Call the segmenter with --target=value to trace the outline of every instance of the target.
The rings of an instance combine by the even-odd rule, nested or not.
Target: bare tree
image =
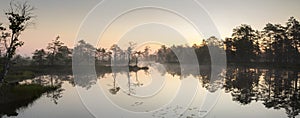
[[[8,35],[4,35],[6,36],[2,37],[2,44],[0,45],[4,45],[5,49],[3,59],[2,71],[0,77],[0,82],[3,82],[5,77],[9,71],[11,60],[17,48],[22,46],[24,43],[25,42],[21,41],[19,37],[24,30],[25,30],[27,26],[31,24],[33,22],[29,22],[35,17],[32,12],[34,9],[34,7],[33,7],[26,2],[21,3],[12,1],[11,3],[10,1],[10,8],[5,11],[5,15],[6,15],[9,21],[9,28],[5,31],[10,34]]]

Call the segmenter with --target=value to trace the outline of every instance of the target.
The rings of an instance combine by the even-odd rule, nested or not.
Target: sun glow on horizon
[[[138,44],[144,44],[148,42],[156,42],[165,45],[169,46],[176,45],[188,45],[192,46],[194,43],[198,44],[202,41],[199,39],[203,39],[200,33],[196,30],[194,26],[186,20],[176,14],[166,11],[158,9],[152,8],[148,8],[150,9],[145,9],[135,10],[121,16],[111,24],[109,26],[101,36],[97,47],[102,47],[107,48],[114,44],[119,44],[120,47],[125,49],[129,42],[134,42]],[[171,20],[175,18],[177,20]]]

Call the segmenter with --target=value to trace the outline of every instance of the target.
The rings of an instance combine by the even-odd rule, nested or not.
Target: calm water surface
[[[75,82],[73,76],[69,75],[45,75],[37,77],[32,80],[27,80],[20,83],[31,83],[61,85],[61,88],[53,92],[46,93],[38,99],[23,107],[16,110],[18,116],[9,116],[5,115],[2,117],[21,118],[93,118],[94,116],[87,109],[78,94],[77,90],[91,92],[96,95],[100,91],[93,91],[93,87],[98,87],[102,88],[103,92],[113,105],[118,108],[136,112],[149,112],[152,117],[194,117],[198,117],[201,111],[200,107],[204,100],[207,94],[213,94],[217,93],[218,98],[216,103],[206,117],[211,118],[300,118],[299,114],[300,110],[300,97],[299,93],[300,85],[300,72],[296,70],[270,69],[249,68],[239,67],[228,67],[225,74],[220,72],[218,81],[211,81],[210,68],[200,66],[200,73],[190,65],[186,66],[170,65],[152,64],[149,70],[144,70],[128,72],[122,70],[118,70],[113,73],[109,72],[98,72],[96,79],[86,79],[81,82]],[[178,102],[172,103],[176,97],[184,98]],[[197,88],[189,91],[188,87]],[[111,114],[118,114],[115,111],[111,111]]]

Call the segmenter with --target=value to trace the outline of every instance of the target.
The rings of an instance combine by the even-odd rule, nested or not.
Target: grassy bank
[[[60,74],[72,74],[72,66],[13,66],[8,73],[8,74],[5,79],[6,82],[9,83],[15,83],[23,80],[35,78],[34,77],[41,75]]]
[[[59,87],[48,86],[44,86],[36,84],[26,84],[24,85],[13,85],[15,86],[9,85],[2,85],[0,88],[0,116],[6,115],[9,116],[15,116],[18,114],[17,111],[19,108],[26,107],[32,103],[32,102],[41,97],[44,93],[56,90]]]
[[[21,100],[34,98],[36,97],[38,97],[43,93],[58,89],[54,86],[44,86],[37,84],[33,84],[15,85],[5,85],[5,84],[0,87],[0,95],[1,97],[0,104],[9,103]]]

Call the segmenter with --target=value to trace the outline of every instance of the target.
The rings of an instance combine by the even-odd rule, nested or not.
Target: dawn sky
[[[29,3],[37,9],[33,12],[36,14],[35,25],[26,30],[22,35],[22,40],[25,40],[25,45],[21,48],[19,48],[17,53],[21,53],[24,55],[30,56],[35,49],[45,48],[49,42],[54,39],[58,35],[60,35],[62,41],[68,46],[72,47],[76,38],[79,27],[84,18],[93,7],[102,0],[29,0]],[[222,38],[229,37],[232,31],[232,29],[241,24],[248,24],[257,30],[261,30],[267,22],[284,24],[292,15],[299,20],[300,18],[300,0],[227,0],[198,0],[208,13],[218,29]],[[10,0],[2,0],[0,3],[0,9],[4,9],[8,8]],[[3,10],[0,11],[0,22],[7,24],[7,20],[4,14]],[[134,32],[139,33],[139,30],[134,30],[134,29],[122,38],[135,37]],[[144,31],[150,31],[155,28],[151,26],[143,26],[139,28],[149,28]],[[167,27],[165,33],[171,35],[173,31],[170,27],[167,32]],[[198,38],[196,35],[190,34],[191,37],[195,36],[192,42]],[[164,29],[164,27],[153,24],[159,28]],[[197,11],[195,11],[194,15],[197,15]],[[104,44],[109,46],[109,43]],[[120,4],[126,4],[125,2]],[[114,26],[118,28],[118,25]],[[175,33],[174,36],[178,36]],[[155,36],[151,38],[156,38]]]

